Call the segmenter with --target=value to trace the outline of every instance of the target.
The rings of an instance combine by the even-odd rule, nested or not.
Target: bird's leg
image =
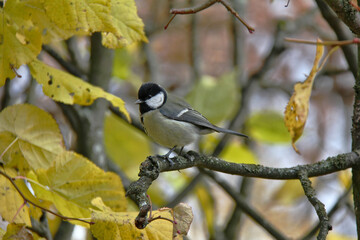
[[[168,162],[169,162],[170,166],[171,166],[175,163],[171,160],[170,155],[173,151],[174,151],[177,146],[176,145],[168,151],[165,155],[162,156],[165,157]]]
[[[184,148],[184,145],[183,148],[182,146],[178,155],[181,156],[181,154]]]

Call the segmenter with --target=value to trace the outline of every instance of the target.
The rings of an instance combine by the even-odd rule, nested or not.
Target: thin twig
[[[200,4],[196,6],[187,8],[175,9],[171,9],[170,12],[172,14],[193,14],[203,10],[211,6],[215,3],[219,1],[216,0],[210,0],[202,4]]]
[[[314,189],[311,185],[311,182],[306,171],[300,171],[299,174],[299,179],[303,188],[304,192],[307,197],[309,201],[313,206],[318,216],[320,223],[320,229],[319,233],[317,237],[318,240],[325,240],[328,233],[332,228],[332,227],[329,222],[329,218],[328,218],[324,204],[317,198],[316,199],[316,194]]]
[[[196,6],[188,8],[175,9],[171,9],[170,12],[171,14],[175,14],[174,15],[166,26],[165,30],[169,24],[172,20],[176,14],[193,14],[203,10],[209,7],[218,2],[220,3],[232,14],[247,28],[250,33],[252,33],[256,30],[255,29],[245,22],[229,4],[223,0],[210,0],[206,2]]]
[[[220,3],[231,13],[248,29],[249,33],[253,33],[255,30],[255,29],[246,23],[238,14],[228,3],[223,0],[219,0]]]
[[[36,207],[37,207],[58,217],[62,218],[64,220],[70,220],[79,221],[90,224],[94,224],[94,222],[90,222],[79,218],[69,217],[67,217],[52,211],[41,206],[37,204],[26,198],[27,197],[23,194],[14,181],[10,176],[5,173],[1,171],[0,172],[1,176],[2,175],[9,180],[16,190],[20,195],[23,199],[25,203],[29,203]]]
[[[344,192],[337,200],[335,204],[328,213],[328,217],[330,218],[335,214],[338,209],[340,209],[341,204],[345,201],[344,200],[348,199],[348,196],[352,189],[352,188],[350,185]],[[318,231],[320,227],[320,222],[319,222],[303,237],[299,239],[305,240],[309,240],[313,238],[313,237]],[[352,207],[351,209],[353,210]]]
[[[360,43],[360,39],[359,38],[355,38],[351,40],[335,41],[326,41],[318,42],[309,40],[305,40],[290,38],[286,38],[283,40],[290,42],[306,44],[317,45],[335,46],[340,46],[352,44],[358,44]]]
[[[347,40],[352,38],[353,36],[351,32],[345,25],[331,9],[327,3],[326,4],[324,0],[315,0],[322,15],[329,25],[332,28],[336,35],[338,40]],[[351,45],[343,45],[342,48],[345,57],[351,71],[355,79],[357,76],[357,62],[356,51],[355,46]]]

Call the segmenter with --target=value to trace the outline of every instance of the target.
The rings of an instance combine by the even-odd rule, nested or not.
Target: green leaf
[[[39,168],[48,168],[56,156],[64,150],[62,135],[55,121],[50,114],[32,105],[26,104],[19,105],[16,105],[5,108],[0,114],[0,152],[2,153],[7,147],[8,149],[3,158],[3,160],[6,165],[16,167],[23,170],[30,168],[35,170]]]
[[[235,79],[233,74],[227,74],[220,78],[221,79],[216,79],[210,76],[203,76],[197,83],[187,97],[187,99],[194,108],[201,113],[207,118],[214,124],[218,123],[229,118],[233,114],[239,103],[239,99],[238,90],[236,84]]]
[[[104,136],[106,151],[112,160],[121,167],[121,169],[128,173],[130,175],[137,176],[138,168],[140,163],[145,160],[147,156],[151,155],[150,143],[147,137],[139,130],[131,126],[122,119],[118,117],[113,114],[106,116],[104,127]]]
[[[247,120],[246,124],[246,128],[249,133],[250,137],[256,140],[268,143],[290,143],[291,139],[290,135],[285,126],[284,120],[282,115],[276,112],[268,111],[263,112],[259,112],[254,114]]]
[[[128,78],[130,74],[131,70],[131,65],[133,61],[133,58],[128,49],[129,48],[122,48],[115,50],[114,63],[113,71],[113,75],[119,78],[120,79],[124,80]]]
[[[69,104],[91,105],[97,98],[104,98],[113,104],[113,106],[118,107],[121,112],[130,120],[129,115],[125,107],[124,101],[120,98],[105,91],[99,87],[96,87],[86,82],[79,78],[67,73],[51,67],[37,60],[35,60],[29,64],[30,69],[32,74],[37,81],[42,84],[44,93],[48,96],[57,101]]]
[[[40,169],[36,171],[36,175],[32,173],[29,177],[47,188],[42,187],[37,184],[31,184],[37,197],[54,203],[59,212],[63,215],[68,217],[89,218],[90,214],[91,200],[96,197],[100,196],[108,206],[115,211],[126,211],[126,202],[124,190],[120,178],[115,174],[111,172],[105,172],[87,159],[73,152],[66,151],[57,158],[49,169]],[[73,221],[77,224],[81,223]]]
[[[248,148],[248,147],[241,144],[235,141],[233,141],[227,145],[220,155],[221,158],[229,162],[240,163],[254,164],[258,164],[257,158],[255,156]]]

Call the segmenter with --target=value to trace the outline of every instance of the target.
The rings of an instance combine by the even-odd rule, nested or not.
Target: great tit
[[[139,104],[140,118],[146,133],[156,142],[161,145],[172,149],[164,156],[172,163],[169,157],[170,153],[177,147],[183,147],[197,140],[200,135],[207,134],[215,131],[244,137],[249,137],[245,135],[231,130],[218,127],[209,122],[205,117],[195,110],[184,100],[172,95],[168,95],[164,88],[154,83],[143,83],[138,92],[138,100],[134,103]]]

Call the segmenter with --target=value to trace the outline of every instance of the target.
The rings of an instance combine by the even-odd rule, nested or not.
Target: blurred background
[[[123,98],[133,120],[133,126],[126,122],[114,110],[107,113],[104,122],[104,139],[106,152],[111,162],[110,170],[116,169],[123,177],[125,185],[137,179],[139,165],[147,156],[168,151],[154,144],[139,128],[138,110],[134,103],[140,84],[149,81],[156,82],[173,93],[183,97],[196,109],[205,115],[212,123],[237,130],[250,136],[249,140],[215,134],[204,137],[198,144],[187,148],[210,154],[215,154],[228,161],[240,163],[255,163],[273,167],[290,167],[300,164],[312,163],[351,150],[351,121],[353,98],[354,70],[348,58],[339,50],[329,58],[324,68],[315,79],[311,98],[309,116],[303,135],[296,144],[302,155],[297,155],[291,146],[290,136],[285,127],[283,117],[285,108],[296,82],[305,80],[311,69],[315,55],[315,46],[285,42],[284,37],[311,40],[337,40],[337,36],[322,15],[321,10],[333,14],[316,0],[290,1],[287,7],[287,0],[261,1],[233,0],[229,2],[244,20],[256,30],[251,34],[222,4],[215,4],[207,9],[192,15],[177,15],[165,31],[165,26],[171,18],[170,9],[194,6],[204,2],[199,0],[136,0],[139,15],[144,22],[148,43],[134,44],[126,48],[115,50],[111,80],[107,90]],[[239,209],[232,198],[214,181],[202,175],[197,168],[177,172],[163,173],[150,189],[151,200],[156,207],[172,206],[181,201],[192,206],[195,217],[187,239],[274,239],[267,232]],[[315,238],[310,232],[316,226],[318,219],[313,208],[304,195],[299,181],[280,181],[246,178],[217,173],[217,178],[227,183],[269,222],[284,235],[296,239]],[[350,173],[346,171],[312,179],[319,198],[325,205],[328,211],[332,210],[331,221],[333,228],[328,239],[356,239],[356,228],[350,186]],[[78,144],[76,132],[71,127],[60,106],[42,93],[42,89],[29,75],[26,66],[19,69],[19,75],[28,76],[8,82],[0,91],[1,107],[22,102],[29,102],[45,109],[53,114],[59,124],[69,149],[76,149]],[[89,68],[90,50],[90,39],[86,37],[76,37],[44,48],[41,57],[47,64],[62,68],[54,53],[71,63],[85,75]],[[347,28],[339,23],[346,36],[353,38]],[[136,207],[130,200],[130,210],[136,211]],[[80,235],[74,234],[72,239],[81,239]]]

